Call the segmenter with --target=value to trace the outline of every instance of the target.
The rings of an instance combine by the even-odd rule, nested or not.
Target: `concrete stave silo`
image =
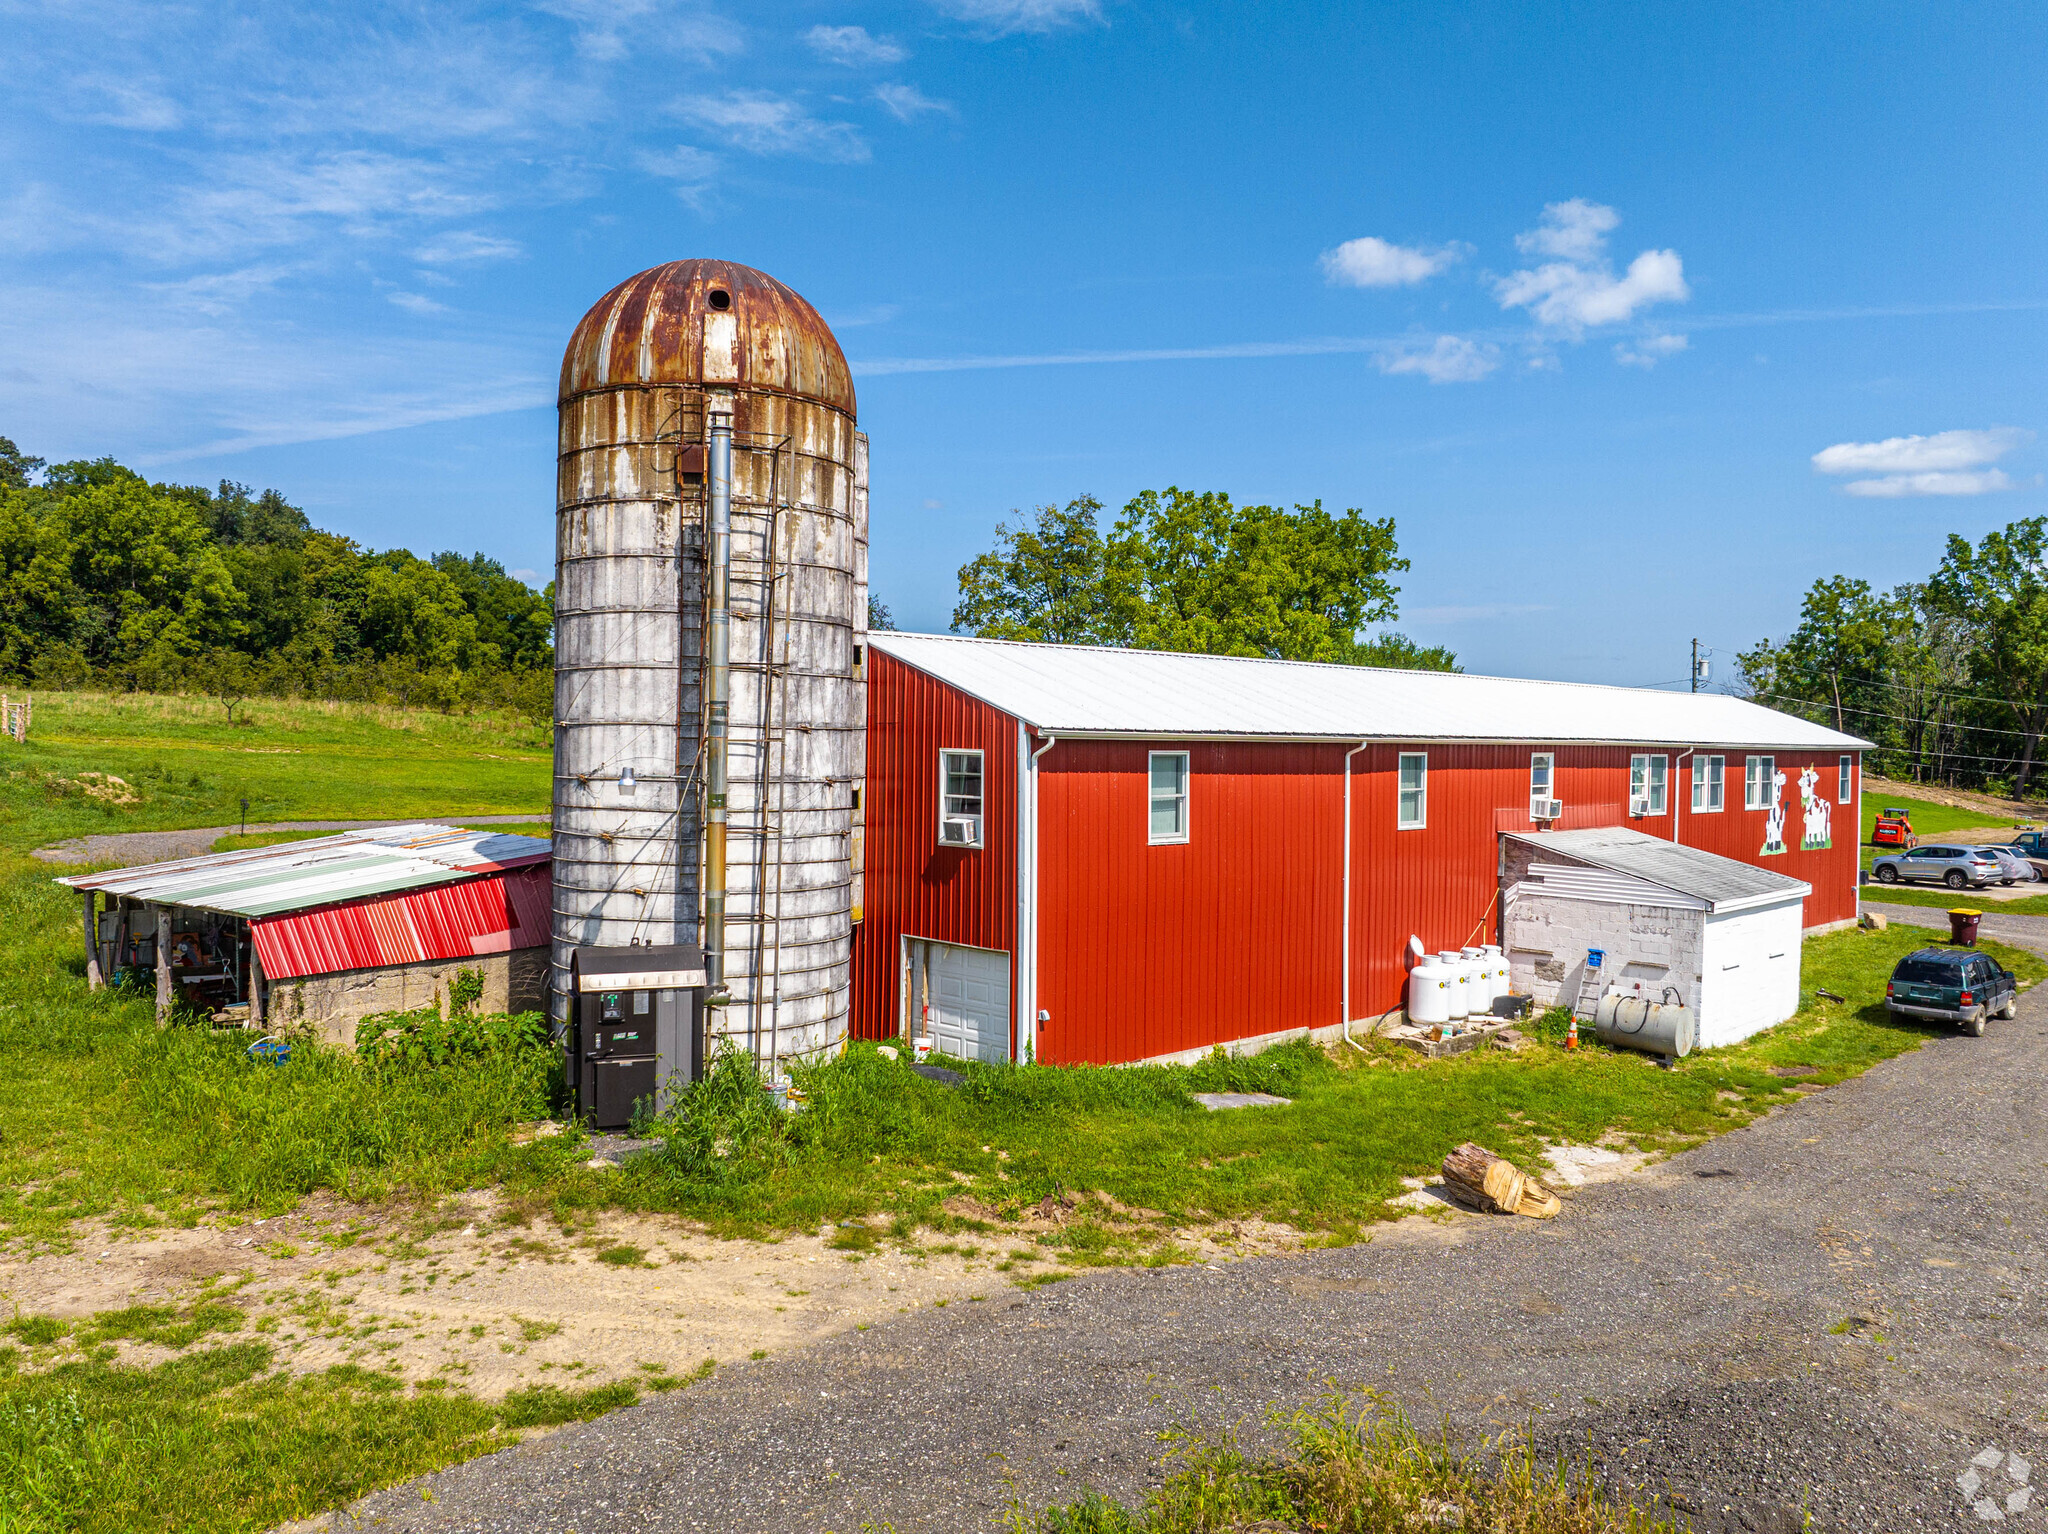
[[[802,298],[765,275],[727,262],[687,261],[656,268],[621,283],[582,319],[563,359],[558,497],[554,957],[559,995],[572,948],[701,941],[705,927],[708,524],[715,435],[721,416],[731,421],[729,778],[724,979],[732,1003],[713,1010],[714,1027],[769,1061],[836,1045],[847,1029],[863,779],[864,686],[858,670],[866,635],[866,442],[858,433],[850,374],[830,330]]]

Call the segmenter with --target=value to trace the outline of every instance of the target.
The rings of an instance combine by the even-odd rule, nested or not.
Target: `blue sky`
[[[51,459],[108,452],[166,478],[278,485],[324,525],[380,547],[481,549],[545,580],[552,549],[553,378],[574,320],[615,281],[665,259],[708,254],[761,266],[808,296],[834,325],[854,365],[873,456],[874,585],[906,627],[944,628],[959,567],[1012,509],[1093,492],[1111,505],[1166,484],[1392,514],[1406,555],[1401,627],[1489,672],[1650,684],[1684,677],[1690,637],[1731,650],[1789,627],[1809,581],[1842,570],[1888,585],[1929,571],[1945,540],[2044,512],[2043,471],[2043,11],[2018,5],[1644,7],[1618,4],[1164,6],[1103,0],[948,0],[890,5],[561,0],[533,6],[0,4],[0,433]]]

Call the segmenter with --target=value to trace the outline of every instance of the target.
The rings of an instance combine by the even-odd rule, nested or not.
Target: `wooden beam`
[[[82,891],[83,903],[83,917],[86,960],[85,972],[89,991],[95,991],[103,987],[104,981],[99,960],[99,942],[97,934],[96,909],[97,897],[95,891]]]
[[[265,1023],[264,980],[259,953],[255,944],[252,925],[250,936],[249,961],[249,1018],[251,1027],[260,1031]]]
[[[156,907],[156,938],[155,949],[156,971],[156,1019],[160,1026],[168,1022],[172,1009],[171,954],[171,915],[168,908],[160,905]]]

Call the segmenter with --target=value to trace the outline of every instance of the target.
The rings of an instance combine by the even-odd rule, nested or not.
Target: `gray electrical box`
[[[579,1116],[599,1130],[625,1128],[637,1103],[649,1100],[657,1113],[670,1106],[678,1083],[701,1079],[704,1064],[703,995],[707,979],[701,952],[695,945],[577,949],[571,953],[572,992],[564,1062]]]

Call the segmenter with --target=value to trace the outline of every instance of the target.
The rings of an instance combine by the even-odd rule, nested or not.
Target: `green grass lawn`
[[[490,1053],[438,1066],[393,1066],[302,1043],[285,1069],[252,1065],[235,1033],[155,1025],[148,997],[84,990],[75,899],[27,849],[82,833],[227,823],[249,793],[251,820],[538,812],[549,791],[546,738],[528,724],[333,705],[259,702],[246,729],[202,701],[43,695],[29,746],[0,748],[0,1072],[0,1242],[15,1253],[69,1244],[88,1215],[137,1231],[279,1211],[318,1190],[365,1202],[493,1185],[513,1208],[573,1218],[601,1206],[670,1211],[724,1232],[765,1234],[842,1221],[836,1242],[852,1260],[881,1243],[1003,1246],[1017,1282],[1040,1282],[1093,1263],[1183,1261],[1179,1228],[1263,1215],[1329,1241],[1353,1241],[1396,1212],[1385,1201],[1468,1137],[1533,1165],[1543,1142],[1621,1140],[1655,1152],[1690,1146],[1788,1100],[1774,1066],[1803,1066],[1828,1084],[1917,1046],[1935,1030],[1888,1018],[1881,990],[1896,956],[1928,940],[1911,929],[1831,934],[1805,945],[1806,1003],[1794,1019],[1754,1041],[1661,1069],[1644,1057],[1552,1045],[1430,1062],[1386,1044],[1363,1055],[1301,1046],[1183,1068],[1088,1069],[962,1065],[963,1087],[943,1088],[865,1044],[802,1074],[806,1111],[789,1117],[768,1106],[750,1071],[721,1069],[661,1131],[661,1153],[598,1173],[574,1133],[515,1146],[512,1126],[548,1111],[556,1089],[546,1051]],[[220,1316],[195,1316],[152,1320],[186,1338],[181,1356],[145,1369],[117,1361],[111,1319],[61,1344],[51,1317],[16,1316],[0,1353],[0,1529],[259,1529],[503,1443],[523,1424],[589,1414],[625,1397],[553,1395],[495,1405],[356,1369],[298,1379]],[[1263,1088],[1294,1099],[1288,1107],[1206,1114],[1187,1095],[1208,1087]],[[1025,1237],[1013,1221],[1050,1198],[1066,1217]],[[2029,981],[2048,970],[2034,955],[1985,945]],[[1816,986],[1846,995],[1841,1005],[1812,999]]]

